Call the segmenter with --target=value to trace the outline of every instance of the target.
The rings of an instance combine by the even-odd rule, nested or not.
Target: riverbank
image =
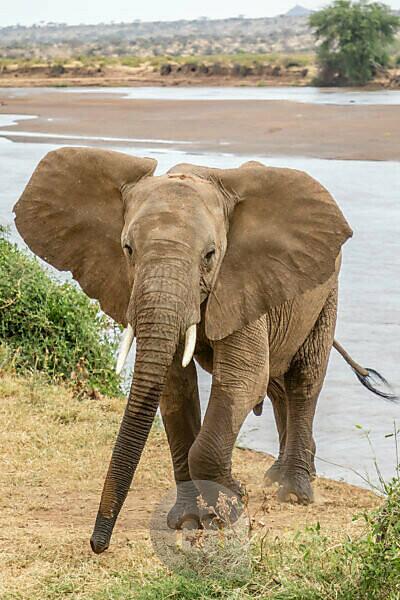
[[[114,87],[161,86],[216,86],[220,87],[231,86],[301,86],[310,85],[317,72],[315,65],[308,57],[281,57],[272,63],[247,57],[234,59],[222,56],[202,60],[196,57],[188,57],[174,60],[167,57],[160,57],[149,60],[127,59],[120,64],[106,57],[95,61],[73,62],[63,61],[34,64],[27,62],[22,64],[9,62],[0,66],[0,87],[62,87],[91,86]]]
[[[110,550],[100,557],[93,556],[88,543],[110,454],[124,406],[124,400],[103,397],[95,399],[79,399],[67,388],[46,384],[38,378],[19,378],[3,372],[0,376],[0,418],[5,427],[0,430],[0,521],[2,560],[0,596],[8,600],[38,600],[70,597],[75,599],[136,598],[133,591],[154,573],[167,579],[169,572],[151,541],[150,522],[160,502],[173,487],[172,469],[165,434],[160,426],[154,427],[114,534]],[[315,481],[316,503],[308,507],[277,503],[274,488],[262,489],[263,472],[271,465],[271,457],[247,450],[235,449],[233,465],[234,472],[246,485],[249,495],[249,511],[254,520],[252,534],[265,534],[265,552],[273,551],[274,544],[288,544],[294,533],[317,527],[316,535],[329,539],[328,547],[338,544],[348,536],[355,539],[363,533],[362,521],[353,521],[353,515],[376,508],[383,501],[367,490],[322,478]],[[155,593],[142,598],[163,598],[167,596]],[[167,508],[163,503],[161,512]]]
[[[120,60],[107,57],[90,58],[86,57],[81,60],[35,61],[26,60],[20,62],[0,59],[0,87],[127,87],[158,86],[169,87],[188,86],[201,87],[205,86],[222,87],[280,87],[284,86],[301,87],[313,85],[318,76],[318,69],[314,54],[274,55],[240,55],[234,56],[225,55],[205,57],[156,57],[148,58],[130,57]],[[400,89],[400,69],[392,68],[377,75],[364,89]]]
[[[38,118],[23,121],[7,128],[9,138],[20,141],[24,131],[35,135],[35,142],[48,141],[47,134],[67,143],[73,140],[68,136],[79,136],[72,142],[85,144],[85,136],[97,138],[101,144],[121,142],[158,145],[165,143],[186,150],[188,146],[195,152],[215,152],[272,156],[298,156],[350,160],[400,160],[400,121],[398,117],[398,105],[358,105],[357,101],[345,106],[330,104],[309,104],[283,100],[188,100],[132,99],[123,95],[120,91],[87,93],[81,90],[68,92],[63,90],[11,90],[1,89],[0,94],[0,114],[32,115]]]

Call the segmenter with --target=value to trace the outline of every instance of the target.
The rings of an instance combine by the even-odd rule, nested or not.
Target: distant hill
[[[285,16],[290,17],[306,17],[312,14],[314,11],[311,10],[304,7],[300,5],[296,5],[285,14]]]
[[[314,48],[314,40],[305,15],[296,16],[292,11],[307,10],[296,6],[289,14],[271,18],[250,19],[241,17],[236,18],[213,20],[202,18],[190,21],[186,20],[170,22],[140,22],[69,26],[63,24],[51,23],[36,25],[31,27],[17,26],[0,28],[0,56],[12,58],[46,58],[53,59],[58,56],[71,57],[81,54],[92,56],[101,55],[119,57],[128,55],[147,56],[169,55],[173,56],[247,53],[296,52],[308,51]]]

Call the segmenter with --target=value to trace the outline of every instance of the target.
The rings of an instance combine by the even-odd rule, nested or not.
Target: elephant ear
[[[211,180],[233,199],[234,208],[231,212],[227,250],[213,289],[209,297],[206,312],[206,333],[211,340],[221,339],[258,318],[269,310],[327,281],[335,271],[335,263],[342,245],[353,233],[335,201],[325,188],[304,172],[282,168],[269,168],[257,162],[249,162],[236,169],[223,170],[183,165],[174,168],[174,172],[189,172]]]
[[[130,295],[127,265],[121,245],[121,234],[124,222],[123,190],[128,186],[153,173],[157,163],[151,159],[134,157],[116,152],[90,148],[71,147],[58,149],[47,154],[38,165],[24,191],[14,208],[16,227],[32,251],[59,270],[70,271],[86,293],[99,301],[103,310],[119,323],[126,324],[126,312]]]

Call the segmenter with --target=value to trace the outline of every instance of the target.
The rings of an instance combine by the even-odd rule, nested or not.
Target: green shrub
[[[87,393],[95,390],[108,395],[120,394],[120,379],[115,373],[116,330],[110,319],[100,312],[98,304],[92,301],[72,283],[59,283],[40,265],[39,261],[7,240],[4,229],[0,229],[0,368],[11,365],[16,372],[42,372],[51,380],[71,383],[81,391]]]
[[[363,593],[372,600],[379,599],[400,598],[400,479],[395,479],[386,487],[387,497],[385,504],[376,512],[364,516],[368,526],[368,535],[354,547],[359,553],[361,561],[359,584],[361,598]]]
[[[372,79],[378,69],[388,66],[389,61],[388,48],[394,42],[396,33],[400,26],[400,20],[387,5],[376,2],[371,3],[365,0],[354,2],[350,0],[335,0],[331,5],[311,15],[310,24],[314,31],[315,38],[319,44],[317,51],[319,67],[319,80],[322,85],[363,85]]]

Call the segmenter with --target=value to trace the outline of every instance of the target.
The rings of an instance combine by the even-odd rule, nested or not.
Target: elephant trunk
[[[115,523],[126,497],[155,417],[167,374],[182,337],[195,318],[192,311],[188,309],[188,277],[183,276],[184,264],[169,263],[145,268],[136,278],[128,315],[136,334],[137,342],[135,366],[131,389],[105,481],[98,513],[93,533],[90,541],[92,549],[96,554],[107,550]]]

